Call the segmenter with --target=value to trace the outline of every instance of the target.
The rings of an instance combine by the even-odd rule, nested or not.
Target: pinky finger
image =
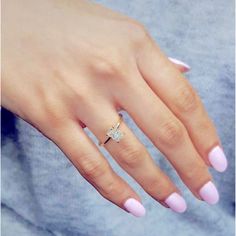
[[[106,159],[102,155],[94,143],[90,139],[86,134],[81,126],[75,121],[68,121],[64,126],[59,128],[56,132],[52,132],[51,139],[64,153],[70,160],[84,178],[97,189],[100,194],[105,198],[111,202],[135,216],[140,217],[145,215],[145,210],[138,195],[134,191],[125,181],[114,172]]]

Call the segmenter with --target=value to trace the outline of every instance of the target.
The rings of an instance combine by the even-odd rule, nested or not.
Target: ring
[[[118,122],[107,131],[106,136],[107,137],[105,141],[103,142],[99,142],[99,145],[102,146],[103,146],[111,139],[117,142],[117,143],[124,137],[124,133],[119,129],[121,123],[123,119],[121,118],[123,117],[122,114],[119,114],[119,118]]]

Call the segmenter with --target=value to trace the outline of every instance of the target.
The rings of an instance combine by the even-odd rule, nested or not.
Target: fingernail
[[[226,156],[225,155],[221,147],[220,146],[216,146],[209,152],[208,157],[210,162],[214,169],[220,172],[224,172],[227,168],[228,165]]]
[[[185,212],[187,208],[187,205],[184,199],[180,194],[176,193],[172,193],[165,201],[165,202],[172,210],[176,212],[181,213]]]
[[[185,67],[187,71],[188,69],[188,72],[191,68],[189,65],[181,61],[174,58],[168,57],[169,60],[175,64]]]
[[[207,202],[208,204],[212,205],[216,204],[219,200],[219,194],[217,189],[214,184],[210,181],[208,182],[200,189],[199,193],[203,200]]]
[[[146,211],[144,207],[140,202],[133,198],[129,198],[129,199],[125,201],[124,206],[128,212],[129,212],[133,215],[137,217],[141,217],[145,215]]]

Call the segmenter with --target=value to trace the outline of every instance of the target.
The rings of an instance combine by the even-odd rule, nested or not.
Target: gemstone
[[[118,129],[112,128],[107,132],[107,136],[111,138],[117,142],[119,142],[124,135],[125,134]]]

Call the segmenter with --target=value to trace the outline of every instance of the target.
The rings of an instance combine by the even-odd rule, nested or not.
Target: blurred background
[[[182,184],[174,171],[163,157],[134,124],[130,118],[124,113],[125,120],[134,131],[137,136],[146,146],[158,165],[167,172],[180,188],[188,203],[188,209],[186,213],[179,215],[161,206],[150,197],[129,177],[119,168],[103,149],[104,154],[108,159],[115,170],[130,183],[133,188],[139,193],[147,210],[147,215],[143,218],[135,218],[111,204],[100,196],[79,174],[58,148],[35,129],[6,110],[2,109],[1,113],[2,133],[2,203],[2,236],[135,236],[209,236],[234,236],[234,209],[235,205],[234,190],[234,176],[235,168],[234,163],[235,146],[234,133],[235,129],[234,92],[234,34],[234,12],[235,8],[233,0],[200,0],[196,1],[190,0],[129,0],[98,0],[98,2],[138,20],[144,24],[163,50],[169,56],[182,60],[191,66],[192,70],[186,75],[195,89],[197,90],[217,128],[224,148],[229,161],[229,167],[226,173],[220,174],[212,171],[221,196],[219,204],[215,206],[210,206],[194,198],[189,191]],[[87,131],[90,136],[94,137]]]

